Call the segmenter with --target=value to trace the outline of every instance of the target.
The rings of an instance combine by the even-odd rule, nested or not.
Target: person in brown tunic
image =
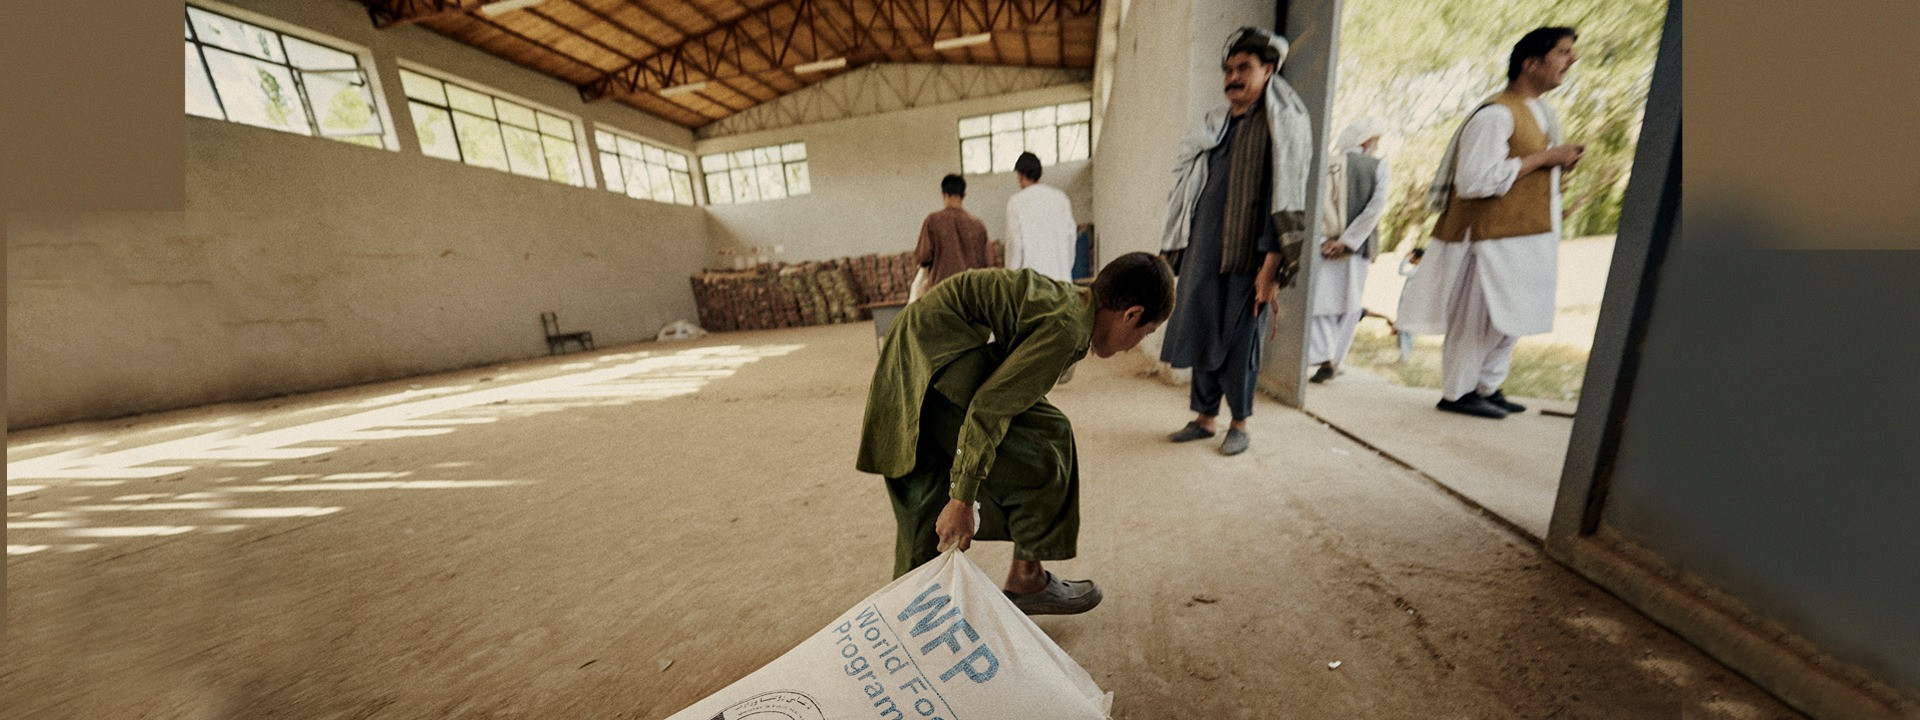
[[[965,179],[958,175],[948,174],[940,184],[945,207],[927,216],[923,222],[914,256],[916,265],[927,268],[929,289],[949,277],[969,269],[989,267],[988,235],[984,223],[963,208],[966,186]]]

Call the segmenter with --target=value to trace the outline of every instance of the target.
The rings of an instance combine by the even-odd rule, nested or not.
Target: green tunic
[[[856,468],[888,478],[901,533],[896,560],[896,575],[931,557],[933,519],[948,498],[982,502],[982,524],[976,537],[983,540],[1010,539],[1016,543],[1016,557],[1035,560],[1072,558],[1077,525],[1077,465],[1071,429],[1064,415],[1043,399],[1063,372],[1089,352],[1094,307],[1088,291],[1029,270],[983,269],[955,275],[901,312],[888,336],[874,372]]]

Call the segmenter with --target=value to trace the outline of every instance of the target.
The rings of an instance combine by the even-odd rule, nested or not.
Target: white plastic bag
[[[713,695],[672,716],[668,720],[1088,720],[1107,720],[1113,696],[1100,690],[1091,677],[1003,595],[998,586],[961,552],[950,551],[894,581],[781,657]]]
[[[696,325],[685,320],[677,320],[662,328],[657,335],[656,341],[668,341],[694,339],[707,335],[708,332]]]
[[[916,272],[910,283],[908,303],[912,303],[929,292],[931,286],[929,268],[923,265]]]

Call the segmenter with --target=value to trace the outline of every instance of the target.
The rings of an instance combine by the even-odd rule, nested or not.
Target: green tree
[[[263,109],[271,122],[280,127],[290,127],[293,110],[290,99],[278,80],[266,69],[256,68],[260,88],[266,103]]]
[[[339,85],[330,100],[327,114],[322,124],[326,129],[340,131],[357,131],[368,130],[372,124],[373,110],[361,88],[353,85]]]
[[[1564,225],[1571,236],[1614,233],[1639,130],[1666,5],[1666,0],[1566,0],[1550,4],[1504,0],[1351,0],[1345,4],[1332,132],[1358,117],[1372,114],[1388,120],[1394,180],[1390,208],[1380,227],[1385,252],[1425,236],[1435,218],[1425,209],[1425,196],[1444,148],[1472,108],[1505,85],[1507,56],[1514,42],[1528,30],[1545,25],[1573,26],[1579,33],[1578,60],[1564,85],[1544,98],[1560,117],[1566,140],[1588,146],[1579,168],[1569,176],[1563,199]]]
[[[577,159],[577,148],[573,143],[553,138],[544,138],[546,168],[549,179],[561,182],[574,183],[579,174],[576,169]]]
[[[504,130],[504,138],[512,166],[520,172],[530,172],[536,170],[546,170],[539,136],[531,131],[509,127]]]

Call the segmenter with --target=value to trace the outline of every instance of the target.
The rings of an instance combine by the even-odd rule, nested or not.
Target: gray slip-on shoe
[[[1168,435],[1169,442],[1182,443],[1200,439],[1210,438],[1214,436],[1214,432],[1203,428],[1194,422],[1189,422],[1185,427]]]
[[[1250,438],[1245,431],[1230,428],[1220,447],[1220,454],[1227,456],[1237,455],[1247,450],[1250,445]]]
[[[1096,607],[1104,597],[1092,580],[1062,581],[1050,571],[1046,571],[1046,587],[1037,592],[1020,595],[1003,591],[1010,601],[1026,615],[1067,615],[1084,613]]]

